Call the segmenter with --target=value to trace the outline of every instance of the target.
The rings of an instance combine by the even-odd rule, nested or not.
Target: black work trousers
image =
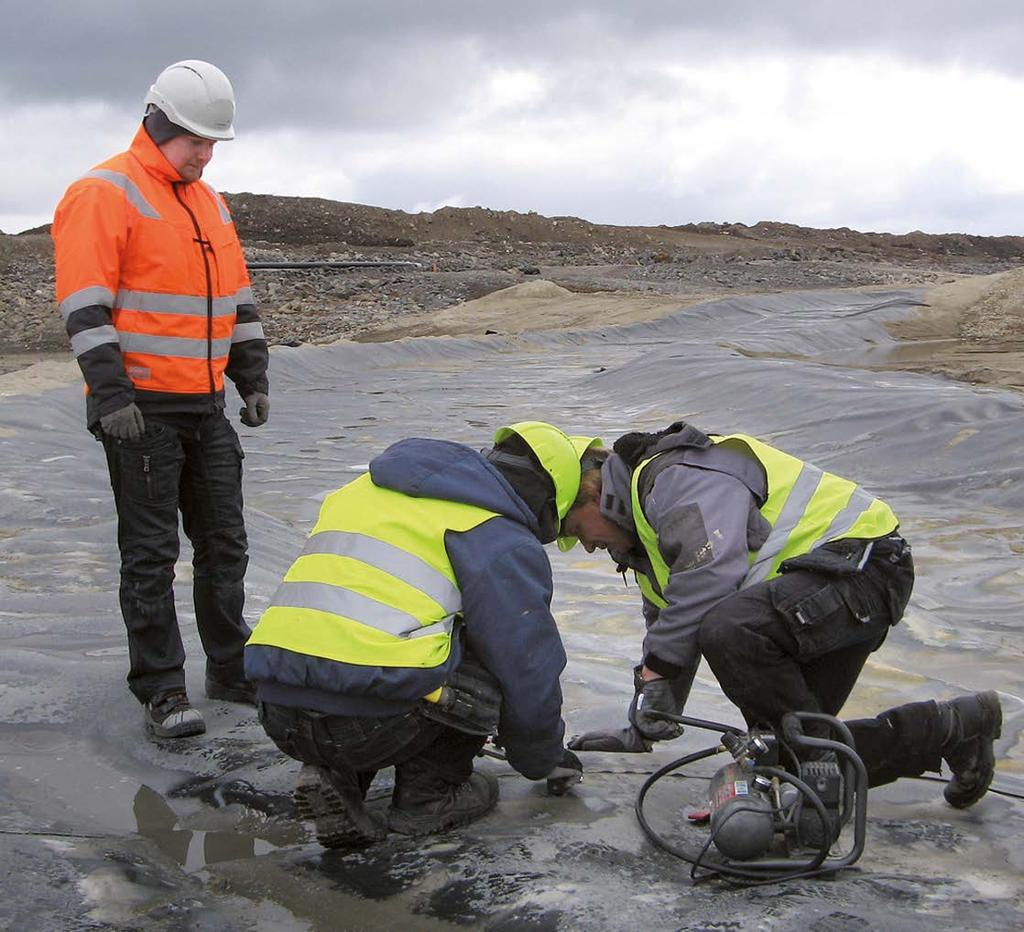
[[[173,588],[175,564],[179,555],[179,517],[193,548],[193,598],[199,635],[207,658],[206,675],[228,682],[243,681],[243,647],[251,631],[243,619],[244,577],[248,561],[241,483],[243,453],[236,433],[221,411],[210,414],[145,415],[145,435],[137,441],[120,441],[102,435],[118,517],[118,543],[121,557],[120,606],[127,630],[130,662],[128,686],[141,703],[167,690],[184,689],[184,651],[176,617]]]
[[[259,706],[260,719],[267,734],[283,753],[301,762],[329,769],[335,777],[335,784],[348,789],[347,798],[361,802],[378,770],[394,765],[396,788],[410,788],[430,795],[439,794],[444,787],[464,783],[473,771],[473,762],[486,740],[485,736],[466,733],[426,718],[414,710],[401,715],[377,717],[356,717],[327,714],[311,710],[263,702]]]
[[[726,695],[740,710],[749,725],[779,727],[780,718],[788,711],[820,712],[835,716],[841,711],[870,653],[882,645],[890,627],[901,619],[913,586],[914,573],[909,547],[901,553],[898,544],[879,544],[861,571],[842,575],[797,569],[736,593],[716,605],[701,621],[700,648]],[[927,701],[898,706],[870,719],[846,721],[873,786],[940,768],[944,732],[935,702]],[[822,736],[820,725],[807,725],[805,732]]]

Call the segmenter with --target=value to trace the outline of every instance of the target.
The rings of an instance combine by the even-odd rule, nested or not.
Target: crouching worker
[[[838,715],[870,654],[881,646],[908,604],[914,580],[911,552],[891,508],[855,484],[745,435],[709,435],[678,421],[659,433],[630,433],[618,439],[601,467],[584,472],[579,500],[564,520],[563,534],[578,536],[588,551],[605,548],[623,571],[633,568],[641,590],[647,630],[626,729],[584,734],[569,743],[574,750],[645,751],[651,742],[678,737],[683,728],[657,713],[682,714],[702,654],[722,688],[750,725],[780,727],[784,714],[796,711]],[[939,769],[944,760],[952,774],[943,794],[952,807],[967,808],[985,795],[994,773],[994,740],[1000,736],[1001,708],[996,692],[905,704],[870,719],[846,721],[873,786]]]
[[[564,748],[559,677],[565,663],[564,649],[550,609],[553,576],[543,544],[553,541],[579,490],[581,446],[548,423],[524,422],[497,430],[494,447],[483,453],[454,442],[407,438],[372,460],[368,472],[327,497],[310,536],[244,648],[246,676],[257,684],[261,720],[268,735],[284,753],[304,763],[294,795],[300,816],[315,823],[319,842],[334,849],[380,841],[388,829],[404,835],[426,835],[467,823],[491,811],[499,795],[495,778],[472,767],[489,734],[497,734],[511,766],[528,779],[580,777],[580,760]],[[378,769],[394,766],[394,789],[385,824],[363,804]]]

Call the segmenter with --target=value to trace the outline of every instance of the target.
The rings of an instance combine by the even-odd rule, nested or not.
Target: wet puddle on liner
[[[138,833],[152,841],[162,853],[176,861],[187,871],[196,871],[208,865],[268,854],[282,846],[257,835],[233,830],[228,826],[222,826],[217,829],[201,829],[182,826],[180,817],[165,797],[147,785],[140,785],[131,804]]]
[[[17,794],[26,813],[37,814],[32,833],[97,837],[138,834],[152,842],[163,853],[191,873],[212,864],[264,855],[297,841],[293,830],[268,827],[267,833],[243,830],[239,822],[252,820],[254,810],[224,801],[220,809],[186,795],[170,799],[135,776],[117,771],[116,766],[99,757],[87,743],[70,740],[66,734],[46,730],[13,728],[0,733],[0,777],[22,787]]]

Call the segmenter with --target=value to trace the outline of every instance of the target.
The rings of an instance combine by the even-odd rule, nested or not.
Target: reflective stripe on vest
[[[749,552],[750,568],[740,587],[746,588],[779,575],[779,567],[785,560],[808,552],[824,543],[845,538],[875,539],[891,534],[899,524],[889,505],[867,493],[855,483],[815,467],[748,435],[712,436],[714,443],[733,441],[742,443],[762,465],[767,476],[768,496],[759,511],[773,528],[760,550]],[[659,550],[656,533],[647,521],[639,501],[639,480],[643,469],[661,453],[639,464],[631,479],[631,501],[638,534],[654,570],[654,581],[639,573],[637,579],[642,591],[649,600],[662,607],[667,604],[662,594],[671,573]]]
[[[454,623],[463,603],[443,541],[447,530],[466,531],[494,517],[496,513],[466,504],[410,496],[374,485],[368,473],[328,496],[301,555],[295,560],[248,642],[352,664],[389,667],[434,667],[444,663],[449,654]]]

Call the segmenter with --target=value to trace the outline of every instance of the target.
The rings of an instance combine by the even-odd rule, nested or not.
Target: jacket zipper
[[[199,245],[203,259],[206,283],[207,313],[207,357],[209,389],[212,405],[215,392],[215,385],[212,362],[212,279],[207,250],[212,248],[210,241],[204,238],[202,232],[195,215],[182,198],[180,190],[182,182],[174,182],[172,185],[176,198],[191,219],[196,235],[194,241]]]

